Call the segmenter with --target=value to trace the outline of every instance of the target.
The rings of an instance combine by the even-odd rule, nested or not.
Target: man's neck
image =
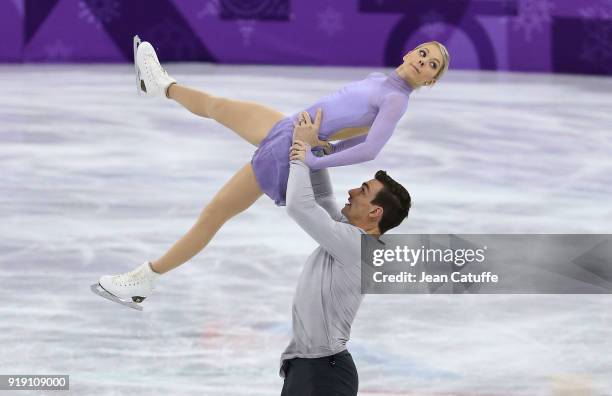
[[[380,231],[378,227],[374,227],[374,228],[368,230],[364,229],[365,232],[370,235],[380,235]]]
[[[363,230],[366,234],[373,235],[379,235],[380,233],[379,227],[377,226],[372,226],[356,224],[352,224],[355,226]]]
[[[366,234],[370,234],[370,235],[374,234],[376,235],[380,234],[380,230],[379,229],[378,224],[374,225],[372,223],[368,223],[364,224],[358,221],[356,221],[352,219],[350,219],[343,213],[348,223],[363,230]]]

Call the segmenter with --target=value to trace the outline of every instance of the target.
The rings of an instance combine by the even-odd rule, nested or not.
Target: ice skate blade
[[[141,79],[141,75],[137,64],[137,49],[141,42],[141,40],[138,35],[135,35],[133,39],[133,57],[135,70],[136,80],[136,84],[137,92],[139,96],[142,95],[142,86],[144,85]]]
[[[98,283],[90,285],[90,288],[92,292],[100,296],[125,306],[141,311],[143,311],[143,307],[138,304],[133,302],[125,301],[113,295],[108,292]]]

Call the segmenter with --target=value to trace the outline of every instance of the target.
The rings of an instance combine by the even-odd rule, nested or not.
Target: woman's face
[[[405,55],[403,59],[404,60],[403,67],[408,78],[412,83],[413,86],[431,85],[435,82],[434,76],[436,76],[443,65],[443,56],[438,46],[432,43],[429,43],[421,45]]]

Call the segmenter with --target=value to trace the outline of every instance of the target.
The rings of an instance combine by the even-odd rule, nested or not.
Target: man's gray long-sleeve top
[[[290,170],[286,197],[287,213],[320,245],[307,259],[299,279],[293,302],[292,315],[292,339],[281,357],[281,365],[280,376],[284,377],[282,366],[284,360],[296,357],[305,358],[314,358],[332,355],[344,350],[349,339],[352,322],[363,299],[361,292],[360,259],[360,241],[363,230],[348,223],[347,219],[342,215],[335,201],[327,169],[312,171],[302,161],[294,160],[290,162]]]

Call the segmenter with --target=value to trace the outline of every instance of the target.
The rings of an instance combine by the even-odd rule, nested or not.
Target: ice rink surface
[[[231,220],[200,255],[161,278],[154,295],[145,301],[142,313],[95,296],[88,288],[102,275],[124,272],[158,257],[191,226],[204,206],[231,175],[250,159],[255,148],[216,122],[196,117],[171,101],[136,96],[132,65],[0,66],[3,90],[0,109],[0,374],[69,374],[72,395],[278,395],[283,384],[278,374],[279,357],[289,341],[292,296],[303,262],[316,245],[265,195],[248,211]],[[377,169],[384,169],[408,188],[415,202],[409,218],[394,233],[610,233],[612,226],[612,78],[471,72],[451,72],[437,87],[416,92],[395,134],[375,161],[353,166],[329,169],[338,201],[346,202],[347,190],[371,178]],[[360,395],[483,396],[612,395],[612,298],[607,295],[367,295],[356,318],[349,347],[360,373]],[[218,95],[263,103],[288,114],[305,108],[323,95],[379,69],[220,66],[168,64],[166,69],[181,82]],[[21,391],[19,395],[52,393]]]

